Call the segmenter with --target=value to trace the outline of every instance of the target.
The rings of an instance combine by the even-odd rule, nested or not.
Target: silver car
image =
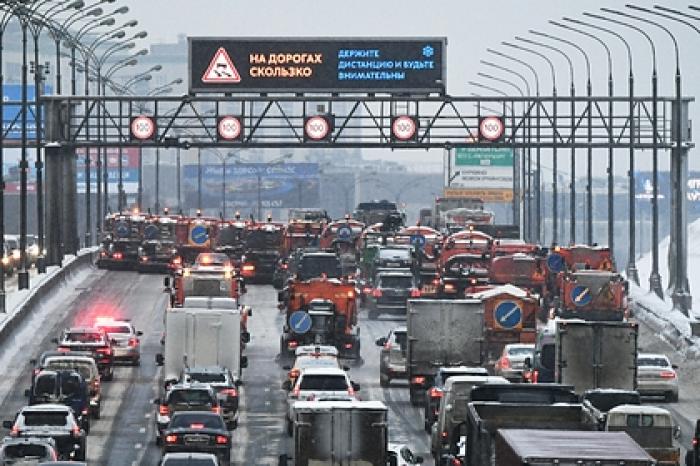
[[[638,372],[637,377],[638,391],[641,396],[664,396],[667,401],[677,402],[679,397],[678,377],[676,372],[677,366],[672,364],[666,356],[662,354],[639,353],[637,357],[637,365]]]
[[[406,361],[407,339],[407,328],[404,326],[393,329],[389,332],[388,336],[379,338],[375,341],[376,345],[381,347],[380,356],[380,387],[388,387],[391,380],[399,378],[406,378],[407,374]]]
[[[115,361],[128,361],[137,367],[140,363],[140,337],[144,333],[137,331],[129,321],[121,321],[106,319],[98,319],[95,325],[95,327],[103,331],[114,341],[113,348]]]
[[[535,346],[534,344],[526,344],[519,343],[515,344],[506,344],[499,358],[494,365],[494,369],[495,375],[501,376],[512,382],[521,382],[523,378],[524,363],[527,358],[533,359]]]

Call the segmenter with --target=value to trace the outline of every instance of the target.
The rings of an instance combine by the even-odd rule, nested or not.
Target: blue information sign
[[[144,237],[148,240],[153,240],[158,239],[160,233],[159,229],[156,225],[150,224],[152,225],[147,225],[144,230]]]
[[[289,318],[289,324],[293,332],[299,334],[305,334],[311,329],[312,323],[310,315],[307,312],[299,310],[292,313]]]
[[[419,234],[415,234],[410,236],[410,243],[414,246],[420,249],[423,249],[426,243],[426,239],[424,235]]]
[[[209,237],[207,227],[202,225],[197,225],[192,228],[190,232],[190,236],[191,242],[197,245],[204,245],[208,241]]]
[[[579,307],[584,307],[591,303],[593,297],[589,288],[588,287],[579,285],[573,288],[570,298],[574,304]]]
[[[511,301],[503,301],[496,306],[494,313],[496,323],[501,327],[507,329],[512,329],[520,325],[522,318],[522,310],[518,303]]]
[[[560,254],[556,253],[551,253],[547,258],[547,266],[549,270],[556,273],[564,270],[565,263],[564,259]]]
[[[115,230],[117,237],[122,238],[128,237],[130,232],[129,224],[128,223],[124,221],[119,221],[115,226]]]
[[[352,228],[346,225],[344,225],[337,228],[337,238],[340,240],[347,240],[351,239],[352,235]]]

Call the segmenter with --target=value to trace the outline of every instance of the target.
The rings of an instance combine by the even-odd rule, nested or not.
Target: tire
[[[226,428],[230,431],[237,429],[238,425],[238,420],[234,420],[229,422],[228,421]]]
[[[416,406],[420,406],[424,403],[421,397],[421,393],[416,391],[412,389],[409,389],[409,396],[411,404],[411,405]]]
[[[293,424],[288,418],[286,421],[286,432],[289,437],[292,437],[293,433]]]
[[[86,442],[83,442],[81,446],[81,447],[80,451],[76,453],[74,459],[78,461],[85,461],[87,455],[86,452],[86,446],[87,446]]]
[[[103,378],[103,380],[110,382],[113,381],[114,377],[114,373],[112,368],[108,373],[107,372]]]
[[[101,415],[101,403],[99,403],[92,411],[92,415],[93,419],[99,420]]]
[[[679,397],[678,393],[668,392],[665,397],[665,400],[668,402],[677,402],[679,401]]]
[[[132,366],[137,367],[139,367],[141,364],[140,357],[136,358],[132,361]]]

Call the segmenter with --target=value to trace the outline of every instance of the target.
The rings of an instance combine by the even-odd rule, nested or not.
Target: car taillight
[[[532,375],[531,382],[535,384],[539,383],[538,382],[539,372],[538,370],[534,370],[532,373]]]
[[[413,288],[412,290],[411,288],[410,296],[413,298],[417,298],[421,297],[421,292],[419,289]]]
[[[443,439],[447,439],[448,435],[448,432],[447,431],[443,431],[441,432],[441,436]]]
[[[352,349],[353,345],[352,343],[345,343],[344,346],[345,349]]]
[[[190,428],[197,430],[200,430],[204,428],[204,424],[202,423],[194,423],[190,425]]]
[[[372,296],[376,298],[382,297],[382,293],[381,289],[374,289],[372,292]]]
[[[452,462],[452,466],[462,466],[462,461],[456,458],[453,458],[451,464]]]
[[[170,414],[169,409],[167,405],[159,405],[159,414],[165,416],[169,415]]]
[[[128,344],[129,347],[136,347],[138,344],[138,339],[136,338],[130,338]]]
[[[288,347],[289,349],[293,349],[297,348],[298,344],[297,341],[291,340],[289,341],[288,342]]]
[[[120,252],[116,252],[113,254],[113,258],[119,260],[121,260],[123,258],[123,254]]]
[[[501,358],[499,363],[502,370],[503,369],[508,369],[511,367],[509,358],[505,356]]]
[[[227,396],[233,397],[237,397],[238,395],[238,393],[236,389],[234,388],[228,388],[221,390],[220,394]]]
[[[294,379],[298,377],[300,373],[301,372],[297,369],[292,369],[289,373],[289,378],[294,378]]]
[[[10,432],[10,435],[13,437],[18,437],[20,433],[20,431],[18,427],[17,426],[13,426]]]
[[[391,349],[391,343],[392,342],[388,341],[384,344],[384,349],[389,350]]]
[[[425,382],[426,378],[423,376],[416,376],[412,378],[412,383],[414,384],[423,385]]]
[[[698,444],[698,438],[694,437],[693,439],[692,437],[691,443],[693,447],[697,446]]]
[[[174,434],[170,434],[165,437],[165,442],[171,444],[177,443],[178,437],[178,436]]]
[[[353,396],[354,397],[356,393],[354,389],[352,387],[348,387],[348,394],[349,396]]]
[[[433,285],[439,285],[440,281],[439,279],[434,279],[432,282]]]
[[[71,430],[72,435],[74,436],[78,436],[81,434],[81,430],[78,426],[74,426]]]
[[[666,379],[672,379],[676,377],[676,373],[672,371],[661,371],[660,373],[660,377]]]
[[[216,407],[212,407],[211,411],[216,414],[221,414],[221,408],[218,406],[214,406]]]
[[[246,264],[242,266],[242,271],[245,272],[251,272],[255,271],[255,266],[251,264]]]
[[[372,292],[372,288],[370,287],[364,287],[362,290],[363,294],[367,295],[371,293]]]
[[[449,283],[445,283],[447,284],[444,284],[444,292],[449,293],[455,292],[456,290],[454,284]]]
[[[429,392],[429,396],[432,398],[442,398],[443,394],[442,390],[439,389],[435,387],[432,387]]]
[[[288,265],[286,264],[281,264],[280,268],[283,270],[287,270],[288,269]]]
[[[182,259],[179,257],[174,257],[172,261],[173,265],[181,265],[182,263]]]
[[[349,290],[347,293],[347,298],[350,299],[354,299],[355,297],[355,292],[353,290]]]
[[[220,445],[224,445],[228,443],[228,438],[225,436],[221,435],[217,435],[216,438],[216,444]]]
[[[143,262],[148,262],[148,260],[149,260],[147,256],[143,256],[139,259]]]
[[[81,413],[83,415],[87,415],[89,414],[89,410],[86,408],[84,408]]]

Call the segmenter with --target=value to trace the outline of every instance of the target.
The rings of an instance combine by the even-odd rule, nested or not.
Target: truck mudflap
[[[663,465],[670,466],[680,466],[680,448],[673,447],[669,448],[644,448],[657,462],[659,466]]]

